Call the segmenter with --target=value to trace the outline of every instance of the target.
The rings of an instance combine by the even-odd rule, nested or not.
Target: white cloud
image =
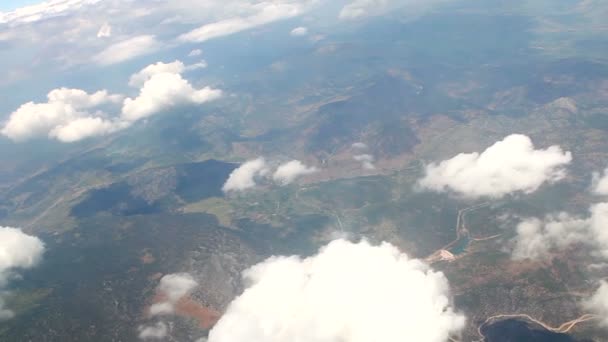
[[[204,60],[200,60],[199,62],[186,66],[186,70],[189,71],[193,70],[202,69],[206,68],[208,65],[206,61]]]
[[[369,15],[385,8],[389,4],[389,0],[355,0],[348,4],[343,7],[339,14],[339,19],[357,19]]]
[[[417,16],[432,8],[438,4],[449,2],[451,0],[352,0],[342,8],[339,14],[339,18],[343,20],[352,20],[361,19],[366,17],[382,15],[391,11],[395,11],[406,8],[408,16]]]
[[[214,89],[208,86],[200,89],[195,88],[178,73],[170,72],[162,72],[151,75],[143,84],[137,97],[125,99],[122,110],[122,116],[124,120],[131,121],[135,121],[147,117],[156,113],[179,105],[190,104],[200,104],[217,99],[222,96],[222,91],[218,89]]]
[[[112,28],[108,23],[104,23],[99,30],[97,34],[97,37],[100,38],[106,38],[111,37],[112,33]]]
[[[116,128],[121,124],[108,122],[103,118],[104,114],[100,112],[90,113],[89,110],[106,104],[119,103],[123,96],[110,94],[104,90],[90,94],[80,89],[59,88],[51,91],[47,96],[47,103],[39,103],[29,102],[21,106],[10,115],[2,130],[2,134],[13,140],[18,141],[26,140],[36,136],[45,135],[63,141],[73,141],[86,137],[106,133]],[[74,130],[82,130],[78,133]]]
[[[522,221],[517,228],[517,235],[512,255],[513,259],[519,260],[526,259],[542,259],[559,250],[572,244],[583,243],[592,247],[598,256],[608,259],[608,225],[608,203],[596,203],[589,208],[590,215],[584,218],[576,217],[563,213],[548,216],[543,220],[532,218]]]
[[[120,41],[109,46],[99,53],[93,58],[95,62],[101,65],[108,65],[120,63],[134,58],[154,52],[159,49],[161,45],[153,35],[140,35]]]
[[[55,138],[59,141],[69,143],[78,141],[89,137],[105,135],[118,131],[129,126],[130,122],[120,121],[112,121],[97,117],[80,117],[82,118],[77,118],[63,125],[59,125],[53,128],[49,133],[49,137]]]
[[[273,179],[277,182],[283,185],[286,185],[294,181],[298,177],[310,174],[318,171],[315,167],[308,167],[298,160],[292,160],[279,166],[273,175]]]
[[[351,146],[353,149],[364,150],[368,148],[367,144],[366,144],[362,142],[356,142],[351,145]]]
[[[164,276],[161,280],[157,291],[162,295],[164,300],[151,306],[149,312],[151,316],[168,314],[172,314],[175,308],[175,304],[183,297],[187,295],[191,291],[199,284],[187,273],[178,273],[176,274],[169,274]]]
[[[517,260],[530,259],[541,259],[547,257],[549,253],[574,243],[578,243],[584,241],[588,236],[587,228],[588,224],[587,220],[579,218],[573,217],[565,213],[549,216],[543,220],[532,218],[527,219],[519,223],[517,227],[517,236],[512,254],[513,259]]]
[[[202,55],[202,50],[200,49],[195,49],[191,51],[188,55],[188,57],[196,57]]]
[[[129,84],[132,87],[142,87],[146,81],[150,80],[152,76],[163,73],[169,73],[180,74],[184,72],[186,68],[183,62],[178,60],[169,63],[159,62],[147,66],[138,72],[134,74],[130,77]]]
[[[599,195],[608,195],[608,168],[603,171],[603,174],[602,174],[595,172],[593,174],[593,181],[594,187],[593,192]]]
[[[361,162],[363,168],[366,169],[370,170],[375,169],[374,161],[374,157],[372,155],[368,154],[359,154],[361,155],[357,155],[353,156],[353,159],[359,162]]]
[[[304,36],[308,34],[308,29],[305,27],[295,27],[290,33],[290,35],[295,36]]]
[[[143,340],[151,340],[155,339],[158,340],[163,339],[167,336],[168,332],[168,328],[166,323],[162,322],[158,322],[152,326],[143,326],[139,327],[139,338]]]
[[[31,23],[59,16],[65,15],[66,13],[74,11],[88,5],[94,4],[99,2],[102,0],[51,0],[32,5],[18,8],[12,11],[4,13],[0,12],[0,24],[18,25],[19,24]]]
[[[44,252],[44,245],[42,241],[36,237],[25,234],[21,229],[9,227],[0,227],[0,290],[7,285],[14,273],[19,269],[27,269],[36,266],[40,261]],[[0,291],[0,320],[11,319],[15,314],[9,309],[5,308],[5,304],[4,300],[1,296],[4,292]]]
[[[178,39],[183,42],[203,42],[215,38],[233,34],[259,26],[283,19],[292,17],[301,14],[303,10],[302,4],[294,3],[270,2],[261,2],[251,6],[255,14],[245,17],[234,17],[203,25],[202,26],[187,33],[180,35]]]
[[[605,328],[608,328],[608,282],[602,280],[599,287],[593,295],[592,297],[583,302],[583,307],[589,310],[597,315],[599,319],[599,325]]]
[[[182,72],[198,69],[207,66],[204,61],[186,66],[179,60],[169,63],[160,62],[148,66],[130,77],[129,86],[140,87],[139,96],[122,100],[124,96],[110,94],[104,90],[89,94],[85,90],[62,88],[53,90],[48,94],[46,103],[37,103],[31,102],[24,104],[11,114],[1,131],[2,134],[15,141],[21,141],[40,136],[46,136],[64,142],[74,142],[90,137],[109,134],[126,128],[141,119],[176,106],[187,104],[199,104],[219,98],[222,94],[221,90],[205,87],[197,90],[181,76]],[[111,116],[100,110],[101,106],[117,105],[122,101],[122,111],[120,115]]]
[[[598,203],[591,206],[590,211],[591,215],[589,220],[592,233],[592,239],[590,242],[596,245],[601,256],[608,259],[608,230],[605,228],[608,227],[608,203],[604,202],[605,203]]]
[[[404,341],[441,342],[448,341],[449,336],[459,333],[465,324],[464,316],[455,312],[452,306],[448,282],[442,272],[435,272],[420,260],[412,259],[387,242],[377,247],[365,242],[355,244],[344,240],[335,240],[325,247],[316,255],[305,259],[297,257],[273,257],[245,271],[244,277],[249,287],[231,303],[223,316],[209,334],[209,342],[241,342],[342,341],[346,342],[371,341],[400,342]]]
[[[423,188],[439,192],[450,190],[463,196],[472,198],[481,197],[499,198],[511,193],[519,191],[526,193],[531,193],[538,189],[542,184],[555,182],[565,177],[564,166],[570,163],[572,159],[571,152],[563,152],[561,148],[555,145],[545,149],[536,149],[528,136],[515,134],[509,136],[489,147],[481,153],[462,153],[450,159],[427,165],[425,177],[419,181],[419,185]]]
[[[240,191],[252,188],[256,186],[256,177],[264,176],[269,172],[265,161],[262,157],[248,161],[244,163],[230,174],[222,189],[225,192]]]

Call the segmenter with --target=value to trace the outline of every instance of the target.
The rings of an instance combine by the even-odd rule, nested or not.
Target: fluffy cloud
[[[52,138],[67,142],[81,139],[85,137],[103,134],[118,129],[121,124],[107,121],[102,112],[91,113],[89,110],[106,104],[119,103],[123,96],[110,94],[104,90],[90,94],[80,89],[59,88],[52,91],[48,94],[46,103],[38,103],[30,102],[21,106],[10,115],[2,130],[2,134],[13,140],[18,141],[26,140],[39,135],[47,135]]]
[[[252,188],[256,186],[256,177],[265,176],[268,172],[268,168],[265,160],[261,157],[256,159],[248,161],[244,163],[230,174],[222,189],[225,192],[240,191]]]
[[[361,162],[363,168],[366,169],[370,170],[375,169],[374,161],[374,157],[372,155],[368,154],[361,154],[353,156],[353,159],[359,162]]]
[[[464,326],[466,319],[452,308],[448,281],[442,273],[434,271],[421,261],[410,258],[388,243],[376,247],[364,242],[355,244],[344,240],[336,240],[320,250],[318,254],[305,259],[297,257],[273,257],[245,271],[244,277],[249,287],[230,304],[226,312],[209,334],[209,342],[225,342],[248,341],[256,342],[319,341],[407,341],[438,342],[448,341],[449,336],[458,333]]]
[[[308,34],[308,29],[305,27],[295,27],[290,33],[290,35],[295,36],[304,36]]]
[[[21,269],[27,269],[36,266],[40,261],[45,248],[43,242],[36,237],[23,233],[21,229],[9,227],[0,227],[0,289],[4,288],[8,283],[16,270]],[[0,296],[0,320],[9,319],[13,317],[14,313],[5,307],[4,300]]]
[[[170,314],[174,312],[176,303],[183,297],[186,295],[198,285],[196,281],[188,274],[184,273],[180,273],[174,274],[165,275],[161,280],[158,289],[158,291],[164,300],[151,306],[149,310],[151,316],[157,315]]]
[[[162,322],[158,322],[154,325],[150,326],[143,326],[139,327],[139,338],[143,340],[158,340],[163,339],[167,336],[168,332],[168,328],[166,323]]]
[[[80,117],[68,122],[65,124],[54,127],[49,133],[49,137],[55,138],[59,141],[69,143],[78,141],[90,137],[104,135],[112,133],[127,127],[131,124],[124,121],[112,121],[97,117]]]
[[[206,87],[199,89],[195,88],[177,72],[165,70],[166,71],[153,73],[143,84],[137,97],[125,99],[122,110],[123,119],[130,121],[135,121],[149,116],[172,107],[185,104],[201,104],[221,97],[222,91],[218,89],[214,89],[210,87]]]
[[[423,188],[439,192],[450,190],[466,197],[476,198],[485,196],[495,198],[499,198],[508,194],[519,191],[526,193],[533,192],[546,182],[556,182],[565,176],[564,166],[570,163],[572,159],[571,152],[565,152],[558,146],[551,146],[546,149],[535,149],[531,139],[524,135],[513,134],[489,147],[481,153],[462,153],[450,159],[428,165],[425,177],[419,181],[419,185]]]
[[[583,304],[586,309],[598,315],[600,325],[605,328],[608,328],[608,282],[602,280],[599,287],[596,291],[591,298],[587,299]]]
[[[120,63],[137,57],[151,53],[159,49],[161,45],[153,35],[140,35],[117,42],[109,46],[99,53],[93,58],[95,62],[101,65],[108,65]]]
[[[203,42],[215,38],[233,34],[262,25],[301,14],[303,10],[302,4],[296,3],[270,2],[261,2],[251,6],[251,10],[255,13],[246,17],[235,17],[203,25],[198,28],[179,36],[178,40],[185,42]]]
[[[535,218],[526,219],[517,226],[517,235],[512,255],[514,260],[545,258],[555,251],[575,243],[584,243],[592,247],[600,257],[608,258],[608,233],[605,229],[608,225],[608,203],[598,203],[591,206],[589,216],[584,218],[574,217],[566,213],[551,215],[542,220]]]
[[[205,61],[187,66],[177,60],[170,63],[159,62],[148,66],[130,77],[129,85],[139,88],[139,96],[122,100],[124,96],[110,94],[104,90],[89,94],[84,90],[63,88],[53,90],[48,94],[46,103],[29,102],[21,106],[11,114],[1,131],[2,134],[15,141],[21,141],[45,135],[63,142],[73,142],[89,137],[109,134],[126,128],[141,119],[176,106],[187,104],[201,104],[219,98],[222,94],[221,90],[206,87],[199,89],[194,88],[181,74],[186,71],[207,67]],[[120,115],[111,116],[98,109],[113,104],[118,105],[122,101],[122,110]]]
[[[298,160],[292,160],[292,161],[282,164],[279,166],[273,175],[273,179],[277,182],[281,184],[286,185],[294,181],[298,177],[310,174],[318,171],[315,167],[308,167]]]
[[[556,249],[562,248],[574,243],[583,242],[588,236],[588,220],[574,217],[564,213],[549,216],[543,220],[532,218],[527,219],[519,223],[517,227],[517,235],[515,247],[512,253],[512,257],[516,260],[529,259],[538,259],[543,258]]]
[[[152,76],[163,73],[167,73],[180,74],[184,72],[186,68],[183,62],[178,60],[169,63],[159,62],[147,66],[138,72],[134,74],[130,77],[129,84],[132,87],[142,87],[146,81],[150,80]]]

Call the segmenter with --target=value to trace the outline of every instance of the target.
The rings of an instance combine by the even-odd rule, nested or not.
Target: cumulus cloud
[[[100,38],[106,38],[111,37],[112,33],[112,28],[108,23],[104,23],[99,30],[97,34],[97,37]]]
[[[355,244],[344,240],[336,240],[320,250],[318,254],[305,259],[297,257],[273,257],[245,271],[244,277],[249,287],[229,305],[228,309],[209,334],[209,342],[264,341],[272,342],[305,341],[378,341],[395,342],[400,341],[444,342],[453,334],[458,334],[465,324],[464,316],[454,311],[447,279],[441,272],[436,272],[419,260],[409,258],[387,242],[377,247],[365,242]]]
[[[131,59],[151,53],[159,49],[161,45],[156,39],[156,37],[152,35],[140,35],[117,42],[109,46],[99,53],[93,58],[96,63],[102,65],[108,65],[120,63]]]
[[[185,42],[203,42],[215,38],[229,35],[283,19],[293,17],[302,13],[303,9],[303,5],[298,3],[268,2],[261,2],[251,6],[254,14],[244,17],[234,17],[203,25],[198,28],[179,36],[178,40]]]
[[[529,259],[540,259],[548,256],[550,252],[554,252],[556,249],[563,248],[571,244],[581,242],[588,238],[588,221],[584,219],[573,217],[566,213],[562,213],[555,215],[551,215],[543,220],[536,218],[529,218],[519,223],[517,227],[517,234],[515,246],[511,256],[516,260]]]
[[[44,135],[63,142],[74,142],[90,137],[109,134],[126,128],[137,121],[176,106],[188,104],[201,104],[221,97],[221,90],[208,87],[196,89],[181,74],[186,71],[207,67],[204,61],[190,65],[185,65],[179,60],[169,63],[161,62],[147,66],[130,77],[129,86],[140,88],[138,97],[124,99],[124,96],[111,94],[104,90],[89,94],[85,90],[62,88],[52,90],[47,96],[47,102],[43,103],[27,102],[12,113],[0,133],[15,141],[21,141]],[[122,102],[121,114],[110,115],[100,109],[112,105],[118,106]]]
[[[298,160],[292,160],[279,166],[273,175],[273,179],[277,182],[283,185],[286,185],[292,182],[297,178],[306,175],[311,174],[318,171],[316,167],[308,167]]]
[[[513,134],[489,147],[484,152],[463,153],[444,161],[427,165],[425,177],[418,182],[421,187],[430,190],[440,192],[451,190],[463,196],[472,198],[483,197],[499,198],[517,191],[528,193],[535,192],[542,184],[555,182],[564,178],[566,173],[564,167],[572,161],[571,152],[564,152],[558,145],[551,146],[546,149],[535,149],[531,139],[524,135]]]
[[[131,124],[125,121],[112,121],[97,117],[81,117],[55,127],[49,132],[49,137],[55,138],[60,141],[68,143],[78,141],[90,137],[104,135],[112,133],[127,127]]]
[[[105,119],[105,114],[99,111],[91,112],[90,110],[105,104],[119,103],[123,96],[110,94],[104,90],[90,94],[80,89],[59,88],[48,93],[46,103],[39,103],[29,102],[21,106],[12,113],[2,129],[1,133],[11,139],[17,141],[23,141],[36,136],[45,135],[65,142],[78,140],[86,137],[103,134],[120,128],[121,124],[117,122],[111,122]]]
[[[200,49],[195,49],[191,51],[188,55],[188,57],[196,57],[202,55],[202,50]]]
[[[125,99],[122,110],[123,119],[130,121],[135,121],[147,117],[156,113],[179,105],[190,104],[200,104],[217,99],[222,96],[222,91],[218,89],[214,89],[208,86],[200,89],[194,88],[189,81],[185,80],[177,69],[185,67],[181,62],[177,63],[174,63],[150,66],[146,68],[131,80],[135,85],[143,80],[139,95],[135,98],[129,98]]]
[[[36,266],[40,261],[44,252],[44,245],[42,241],[36,237],[25,234],[21,229],[9,227],[0,227],[0,290],[5,287],[18,269],[27,269]],[[4,299],[0,296],[0,320],[10,319],[15,315],[11,310],[5,307]],[[0,295],[5,292],[0,291]]]
[[[547,257],[553,252],[575,243],[584,243],[592,248],[600,258],[608,258],[608,233],[605,229],[608,225],[608,203],[598,203],[591,206],[589,210],[589,216],[583,218],[575,217],[565,213],[550,215],[543,219],[532,218],[522,221],[517,228],[517,235],[512,255],[514,260],[531,259],[541,259]]]
[[[143,326],[139,327],[139,338],[143,340],[158,340],[163,339],[167,336],[168,332],[168,328],[166,323],[162,322],[158,322],[154,325],[150,326]]]
[[[583,307],[598,315],[600,326],[608,329],[608,282],[602,280],[599,287],[596,291],[592,296],[592,297],[583,302]]]
[[[374,161],[374,157],[372,155],[368,154],[361,154],[353,156],[353,159],[361,163],[363,168],[366,169],[370,170],[375,169]]]
[[[295,27],[290,33],[290,35],[295,36],[304,36],[308,34],[308,29],[305,27]]]
[[[146,81],[150,80],[152,76],[163,73],[169,73],[180,74],[184,72],[186,68],[183,62],[178,60],[169,63],[159,62],[147,66],[138,72],[134,74],[130,77],[129,84],[132,87],[142,87]]]
[[[176,303],[183,297],[187,295],[191,291],[199,284],[187,273],[179,273],[175,274],[169,274],[164,276],[161,280],[157,290],[164,300],[154,304],[150,307],[149,312],[151,316],[169,314],[174,313]]]
[[[240,191],[252,188],[257,185],[256,178],[268,174],[268,168],[265,159],[260,157],[256,159],[245,162],[231,173],[222,188],[223,192]]]

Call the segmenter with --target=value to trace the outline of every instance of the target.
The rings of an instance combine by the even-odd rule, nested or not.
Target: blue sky
[[[42,0],[5,0],[0,2],[0,11],[7,11],[27,5],[29,5],[42,2]]]

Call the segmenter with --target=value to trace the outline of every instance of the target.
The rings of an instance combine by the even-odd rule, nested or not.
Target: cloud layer
[[[180,35],[177,39],[183,42],[203,42],[211,39],[236,33],[279,20],[289,18],[303,13],[305,1],[298,2],[266,1],[253,4],[248,9],[253,12],[251,15],[242,17],[234,17],[203,25],[189,32]]]
[[[160,44],[153,35],[142,35],[129,38],[115,43],[109,46],[95,56],[94,61],[101,65],[107,65],[120,63],[140,56],[154,52],[160,48]]]
[[[11,278],[18,269],[27,269],[36,266],[40,261],[45,250],[43,242],[36,237],[25,234],[20,228],[4,227],[0,227],[0,294],[4,293],[1,290],[7,285]],[[4,299],[0,296],[0,316],[0,320],[9,319],[13,317],[14,313],[10,310],[4,307]]]
[[[542,184],[555,182],[565,177],[564,167],[572,161],[571,152],[565,152],[558,146],[551,146],[546,149],[535,149],[531,139],[524,135],[513,134],[489,147],[481,153],[462,153],[450,159],[437,163],[432,163],[426,167],[426,176],[419,181],[419,185],[425,189],[440,192],[451,190],[463,196],[472,198],[481,197],[499,198],[514,192],[531,193],[538,189]]]
[[[464,327],[465,318],[452,309],[448,282],[444,275],[431,269],[419,260],[409,258],[395,247],[386,243],[375,247],[364,241],[356,244],[343,240],[337,240],[320,250],[318,254],[305,259],[294,257],[273,257],[247,270],[244,275],[248,288],[230,304],[226,312],[209,334],[209,342],[242,342],[342,341],[346,342],[365,341],[399,342],[404,341],[445,342],[451,334],[456,334]]]

